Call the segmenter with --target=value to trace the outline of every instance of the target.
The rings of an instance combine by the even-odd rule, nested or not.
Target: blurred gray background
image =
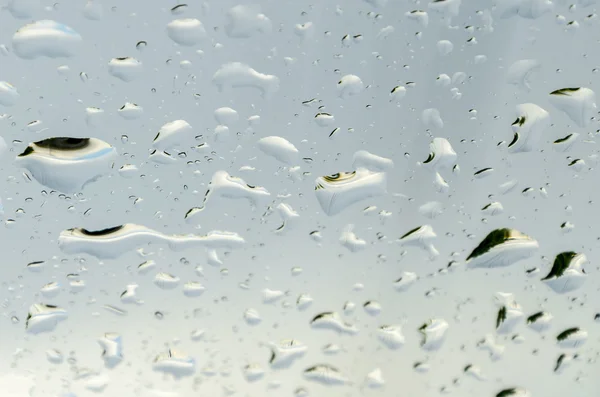
[[[83,17],[84,1],[51,3],[43,0],[31,18],[17,19],[5,8],[0,13],[0,40],[10,51],[0,58],[0,80],[12,83],[21,94],[15,107],[1,108],[0,132],[11,151],[1,158],[0,198],[4,208],[1,244],[0,385],[34,384],[32,396],[98,395],[85,388],[85,370],[110,378],[104,396],[170,396],[221,395],[227,385],[239,396],[290,396],[301,385],[313,396],[437,396],[442,388],[454,396],[493,396],[506,387],[523,386],[536,397],[594,396],[598,389],[598,291],[597,172],[594,160],[597,123],[581,129],[548,102],[548,93],[559,88],[584,86],[596,90],[600,57],[596,50],[598,25],[583,20],[597,9],[558,1],[551,12],[538,19],[498,19],[491,1],[464,1],[451,27],[431,10],[426,28],[404,16],[407,11],[427,8],[427,2],[390,1],[381,9],[359,0],[338,3],[343,13],[336,13],[337,2],[255,1],[272,23],[272,33],[232,39],[225,35],[226,13],[237,1],[192,2],[182,16],[169,12],[176,2],[133,1],[100,1],[104,17],[96,22]],[[245,247],[222,256],[223,268],[209,266],[204,250],[175,253],[159,246],[142,247],[154,255],[144,258],[134,251],[115,260],[101,261],[89,256],[64,256],[56,246],[60,231],[77,226],[92,230],[133,222],[167,233],[206,233],[212,229],[235,231],[246,239]],[[64,196],[26,178],[11,162],[29,143],[53,136],[97,137],[115,146],[120,155],[113,171],[78,194]],[[352,169],[352,154],[362,149],[394,160],[395,166],[388,174],[388,195],[359,203],[332,217],[323,213],[314,195],[314,178]],[[245,200],[219,200],[198,218],[199,226],[184,223],[184,214],[200,204],[212,174],[219,169],[270,190],[274,207],[283,199],[301,215],[295,228],[280,236],[273,232],[281,224],[277,212],[263,217],[266,207],[253,209]],[[511,226],[539,240],[539,254],[505,269],[464,270],[433,276],[451,260],[462,261],[492,229]],[[83,38],[83,45],[73,58],[22,60],[11,51],[12,34],[27,22],[49,18],[74,28]],[[503,358],[495,363],[475,345],[487,334],[493,334],[497,311],[493,298],[496,292],[513,292],[526,316],[545,309],[555,315],[551,330],[541,336],[521,324],[515,330],[525,338],[524,344],[513,344],[509,335],[496,340],[507,347]],[[190,149],[173,165],[160,165],[147,161],[153,138],[164,122],[184,118],[211,148],[200,153]],[[552,123],[535,152],[511,155],[495,146],[501,140],[511,141],[516,104],[534,102],[551,113]],[[255,89],[234,89],[221,94],[210,80],[221,64],[237,61],[280,78],[280,90],[267,100]],[[587,283],[574,293],[560,297],[539,281],[550,268],[555,255],[567,249],[587,254]],[[426,159],[432,138],[445,136],[457,151],[461,174],[444,173],[451,190],[443,196],[434,190],[432,173],[416,164]],[[281,164],[258,151],[256,140],[273,135],[287,138],[310,161],[299,164],[308,175],[301,181],[292,181]],[[24,331],[29,305],[40,302],[67,308],[70,317],[50,334],[30,335]],[[151,370],[154,357],[170,348],[180,349],[197,359],[196,375],[175,381]],[[552,373],[560,352],[554,336],[574,325],[588,330],[589,340],[578,352],[582,358],[560,375]],[[147,258],[157,261],[157,270],[172,273],[183,281],[200,281],[207,289],[200,298],[184,298],[181,288],[163,291],[153,284],[154,272],[141,277],[135,268]],[[344,318],[361,328],[356,337],[310,328],[310,320],[321,311],[342,311],[345,301],[356,302],[357,310]],[[295,338],[308,345],[308,353],[285,371],[270,370],[267,342]],[[166,35],[167,22],[186,17],[200,19],[208,36],[199,46],[179,47]],[[401,248],[395,240],[408,230],[430,223],[438,236],[434,242],[441,255],[433,262],[419,247]],[[443,318],[451,325],[441,350],[430,353],[420,350],[418,328],[431,317]],[[335,366],[354,383],[347,386],[326,387],[304,380],[302,370],[321,362]],[[506,69],[519,59],[537,59],[543,67],[532,76],[530,93],[506,83]],[[108,331],[122,334],[125,360],[114,370],[105,369],[97,339]],[[110,58],[131,56],[143,62],[143,71],[137,79],[126,84],[107,73]],[[214,142],[214,110],[227,105],[241,115],[228,143]],[[375,337],[378,326],[402,323],[407,344],[398,351],[387,350]],[[360,95],[343,100],[336,95],[336,83],[345,74],[357,74],[367,87]],[[366,250],[353,254],[338,243],[341,232],[347,224],[355,224],[355,234],[369,243]],[[438,74],[467,73],[460,100],[452,99],[451,88],[435,85]],[[551,143],[573,131],[582,135],[569,154],[553,152]],[[425,108],[438,108],[445,127],[428,131],[419,118]],[[408,292],[398,293],[391,284],[405,271],[416,272],[421,278]],[[433,200],[443,203],[444,213],[432,221],[418,214],[418,206]],[[116,112],[127,101],[144,107],[143,118],[125,121]],[[243,366],[257,362],[267,371],[263,380],[249,384],[243,377]],[[380,367],[387,384],[377,391],[364,387],[365,375]],[[123,305],[118,296],[133,282],[144,305]],[[336,117],[333,127],[321,128],[313,121],[319,105]],[[85,123],[85,107],[98,107],[106,110],[96,128]],[[57,298],[43,299],[38,290],[52,280],[64,286]],[[263,288],[286,291],[288,295],[276,304],[262,304]],[[462,374],[467,363],[479,366],[489,379],[483,383]],[[500,216],[485,216],[479,209],[492,201],[501,201],[506,211]],[[137,164],[141,175],[131,180],[120,177],[117,171],[121,164]],[[416,82],[399,103],[390,100],[389,91],[407,82]],[[83,292],[71,293],[66,275],[76,273],[87,284]],[[251,328],[242,318],[246,308],[258,309],[263,322]],[[555,21],[556,13],[580,22],[580,28],[569,32]],[[362,311],[363,302],[376,299],[384,309],[374,318]],[[294,307],[300,293],[310,293],[315,303],[303,312]],[[69,361],[58,365],[47,362],[47,349],[59,349]],[[295,24],[313,22],[312,36],[304,39],[293,32]],[[336,356],[325,356],[320,349],[328,343],[339,343],[346,350]],[[454,52],[442,58],[435,44],[444,39],[454,42]],[[368,204],[392,213],[391,217],[364,216],[362,211]],[[586,160],[585,170],[577,174],[567,167],[569,156]],[[497,186],[514,178],[520,183],[511,193],[500,197]],[[344,48],[340,39],[345,35],[363,34],[363,41]],[[491,10],[494,33],[483,30],[482,10]],[[496,172],[483,180],[473,180],[474,171],[491,166]],[[414,372],[413,363],[425,360],[432,368],[426,375]],[[46,261],[41,273],[27,271],[27,263]],[[45,129],[37,133],[25,128],[33,120],[41,120]],[[111,304],[128,312],[122,317],[102,309]],[[190,340],[194,329],[206,330],[203,341]],[[246,118],[259,114],[261,123],[249,129]],[[388,25],[395,30],[382,41],[376,35]],[[569,220],[576,228],[563,236],[560,225]],[[308,237],[312,230],[321,230],[321,245]],[[526,278],[525,268],[540,267],[537,277]],[[68,77],[56,73],[60,65],[70,66]],[[537,190],[527,198],[519,193],[528,186]],[[253,173],[238,172],[245,164],[257,168]],[[303,267],[301,276],[291,277],[290,269]],[[301,102],[314,98],[320,102],[308,108]],[[475,64],[476,55],[486,55],[487,63]],[[183,59],[192,62],[189,71],[179,67]],[[331,140],[328,136],[334,126],[342,129]],[[140,52],[135,44],[143,40],[149,44]],[[536,191],[542,186],[549,192],[545,199]],[[204,267],[204,277],[197,277],[195,267]],[[353,291],[354,283],[364,283],[363,291]],[[475,36],[478,44],[466,45]]]

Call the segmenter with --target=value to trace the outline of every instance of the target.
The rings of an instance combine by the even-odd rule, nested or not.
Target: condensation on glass
[[[597,0],[400,0],[201,2],[7,0],[0,11],[0,239],[2,258],[0,336],[0,395],[14,397],[139,396],[143,397],[240,396],[472,396],[513,397],[596,396],[599,390],[600,310],[598,275],[598,113],[596,94],[600,81]]]

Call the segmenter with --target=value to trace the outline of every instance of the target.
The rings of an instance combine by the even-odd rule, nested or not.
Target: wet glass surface
[[[203,2],[6,0],[0,12],[0,268],[0,395],[14,397],[140,396],[145,397],[238,396],[392,396],[593,397],[599,388],[600,310],[598,274],[598,112],[595,92],[600,81],[597,0],[468,0],[402,1],[398,0]]]

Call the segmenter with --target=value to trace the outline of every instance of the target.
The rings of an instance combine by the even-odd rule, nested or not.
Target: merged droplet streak
[[[143,226],[132,224],[127,224],[107,229],[95,231],[90,231],[81,228],[69,229],[62,232],[57,240],[60,248],[65,254],[87,254],[102,259],[114,259],[128,252],[149,244],[166,244],[171,250],[180,251],[195,248],[220,249],[218,248],[235,249],[244,244],[244,239],[235,233],[220,231],[213,231],[203,236],[191,234],[183,235],[168,235]]]

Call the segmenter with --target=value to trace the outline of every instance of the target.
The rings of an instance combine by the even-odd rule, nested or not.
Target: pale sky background
[[[499,19],[491,1],[464,1],[450,28],[431,10],[427,28],[404,16],[413,9],[427,10],[427,4],[394,0],[378,10],[362,0],[338,2],[344,13],[336,15],[336,1],[256,1],[272,23],[272,33],[233,39],[225,35],[226,12],[238,1],[193,2],[180,17],[168,11],[178,3],[134,0],[123,2],[101,1],[104,15],[98,22],[83,18],[84,1],[52,3],[43,1],[30,18],[17,19],[5,8],[0,13],[0,44],[6,44],[9,54],[0,57],[0,79],[16,86],[20,95],[14,107],[1,107],[0,133],[11,150],[0,159],[0,198],[5,209],[0,234],[3,273],[0,279],[0,390],[25,375],[35,387],[31,396],[94,395],[77,376],[88,370],[110,378],[104,396],[167,396],[222,395],[224,386],[234,388],[236,396],[292,396],[297,387],[305,387],[312,396],[438,396],[442,387],[456,397],[494,396],[505,387],[524,387],[535,397],[594,396],[598,389],[599,326],[593,315],[599,311],[597,204],[596,136],[597,121],[582,129],[548,102],[548,93],[558,88],[583,86],[598,91],[600,59],[597,49],[598,24],[583,21],[597,6],[569,8],[570,3],[560,1],[540,19]],[[173,253],[163,247],[143,247],[154,255],[143,259],[135,250],[117,259],[102,262],[90,256],[68,256],[60,252],[56,241],[61,231],[75,226],[94,230],[131,222],[167,233],[206,233],[211,230],[235,231],[246,239],[245,247],[223,256],[223,268],[208,265],[204,250]],[[11,162],[30,142],[57,136],[96,137],[116,146],[119,156],[113,171],[78,194],[64,196],[26,178]],[[314,178],[352,169],[352,155],[360,149],[394,160],[395,166],[388,174],[388,195],[357,203],[331,218],[323,213],[314,195]],[[198,230],[182,220],[189,208],[200,205],[210,178],[219,169],[271,191],[273,206],[281,202],[279,195],[301,215],[294,229],[282,236],[272,233],[281,223],[276,212],[263,218],[266,206],[254,209],[244,200],[222,200],[200,216]],[[512,227],[537,239],[541,247],[534,257],[504,269],[466,270],[430,277],[451,260],[461,262],[492,229]],[[47,18],[70,26],[83,37],[83,45],[72,58],[22,60],[11,49],[12,34],[23,24]],[[497,310],[493,299],[496,292],[512,292],[527,316],[544,309],[555,316],[549,331],[541,336],[520,323],[513,334],[496,339],[507,348],[502,359],[494,362],[475,346],[486,334],[493,334]],[[164,122],[184,118],[211,148],[205,152],[185,151],[188,157],[168,166],[147,162],[152,140]],[[533,102],[550,112],[552,123],[534,152],[510,155],[495,145],[502,140],[511,141],[516,104]],[[243,62],[262,73],[278,75],[281,89],[267,100],[251,88],[220,93],[210,78],[226,62]],[[574,293],[559,296],[538,280],[547,273],[556,254],[570,249],[588,255],[587,283]],[[444,173],[451,190],[446,195],[435,192],[432,172],[416,165],[427,158],[429,141],[438,136],[449,140],[457,153],[461,174]],[[260,153],[255,141],[265,136],[281,136],[292,142],[309,162],[298,163],[307,174],[303,181],[291,181],[283,164]],[[29,305],[40,302],[67,308],[70,317],[49,334],[31,335],[24,331]],[[154,357],[170,348],[181,349],[196,359],[196,374],[178,381],[151,370]],[[589,331],[589,340],[577,351],[581,358],[561,374],[552,373],[560,351],[554,337],[564,329],[577,326]],[[357,303],[355,313],[343,317],[361,330],[355,337],[310,328],[309,322],[318,312],[342,310],[346,301]],[[308,353],[286,370],[270,370],[267,342],[291,338],[307,344]],[[173,19],[190,17],[202,20],[208,37],[194,47],[179,47],[166,35],[166,25]],[[433,227],[440,256],[432,262],[418,247],[401,248],[394,240],[424,223]],[[441,350],[430,353],[420,350],[418,328],[430,318],[444,318],[450,326]],[[321,362],[336,366],[353,384],[327,387],[303,379],[301,371]],[[157,270],[175,274],[184,282],[200,281],[207,289],[200,298],[184,298],[181,288],[161,291],[152,281]],[[108,331],[123,335],[124,361],[114,370],[104,368],[98,338]],[[531,76],[531,92],[506,83],[506,69],[519,59],[537,59],[543,66]],[[126,84],[107,73],[110,58],[133,56],[144,64],[138,79]],[[214,110],[227,105],[241,115],[227,143],[214,143]],[[375,337],[378,326],[402,323],[407,343],[398,351],[387,350]],[[336,93],[337,82],[345,73],[359,76],[367,88],[354,98],[340,99]],[[438,74],[467,73],[460,100],[452,99],[451,88],[435,85]],[[339,244],[340,231],[348,224],[369,246],[354,254]],[[550,142],[576,131],[582,135],[569,154],[553,152]],[[426,108],[438,108],[445,126],[428,132],[419,117]],[[405,271],[415,271],[421,278],[410,290],[399,294],[391,285]],[[126,122],[115,112],[127,101],[144,107],[144,117]],[[444,204],[445,212],[432,221],[418,214],[418,207],[433,199]],[[387,384],[376,391],[364,387],[365,375],[379,367]],[[247,383],[241,368],[255,362],[267,371],[263,380]],[[118,296],[133,282],[144,305],[122,305]],[[85,124],[85,107],[100,107],[106,111],[97,128]],[[313,120],[319,106],[336,117],[333,127],[321,128]],[[284,290],[289,294],[276,304],[262,304],[262,289]],[[410,82],[417,83],[398,104],[390,101],[391,88]],[[38,290],[53,280],[64,286],[57,298],[43,299]],[[143,177],[123,179],[116,170],[125,163],[137,165]],[[79,273],[87,288],[75,294],[69,291],[67,274]],[[506,210],[499,216],[486,216],[479,210],[491,201],[500,201]],[[481,382],[462,374],[467,364],[478,365],[489,380]],[[147,258],[157,261],[156,271],[141,277],[134,269]],[[254,328],[243,322],[243,312],[254,307],[263,319]],[[293,33],[296,23],[313,22],[312,36],[304,39]],[[295,301],[301,293],[309,293],[315,301],[306,311],[297,311]],[[393,213],[385,220],[361,213],[368,204]],[[378,301],[384,310],[377,316],[368,316],[361,307],[368,300]],[[555,21],[557,13],[580,23],[579,30],[569,31]],[[50,364],[45,355],[48,349],[59,349],[66,358],[62,364]],[[491,10],[494,32],[486,34],[479,10]],[[446,39],[454,43],[454,52],[442,58],[435,43]],[[498,196],[498,185],[512,179],[520,181],[515,191]],[[335,357],[322,354],[323,345],[337,343],[345,349]],[[340,41],[344,35],[363,34],[363,41],[344,48]],[[577,174],[566,165],[577,157],[586,160],[585,170]],[[495,169],[490,177],[474,181],[472,173],[487,166]],[[432,366],[428,374],[417,374],[411,367],[420,360]],[[47,261],[42,272],[34,274],[25,268],[32,261]],[[108,303],[128,311],[121,318],[101,308]],[[40,119],[46,129],[35,134],[25,126]],[[205,329],[205,339],[195,342],[189,336],[194,329]],[[377,40],[377,33],[388,25],[395,29],[385,40]],[[261,123],[249,130],[246,118],[259,114]],[[576,228],[563,236],[560,225],[569,220]],[[321,230],[321,245],[308,238],[312,230]],[[527,279],[525,269],[539,266],[541,273]],[[516,332],[526,339],[520,346],[509,340]],[[60,65],[70,66],[68,78],[56,73]],[[320,103],[307,108],[301,102],[317,97]],[[519,193],[528,186],[537,190],[527,198]],[[302,275],[291,277],[291,267],[303,267]],[[238,172],[245,164],[257,168],[253,173]],[[486,55],[486,63],[474,64],[476,55]],[[183,59],[192,62],[189,71],[179,67]],[[204,267],[204,278],[195,275],[196,265]],[[143,51],[136,50],[137,41],[149,43]],[[328,136],[334,126],[341,129],[331,140]],[[354,283],[364,283],[363,291],[353,291]],[[537,192],[541,186],[549,192],[546,199]],[[150,388],[174,394],[150,394]],[[268,387],[272,381],[282,382],[278,389]],[[465,44],[473,36],[478,44]],[[82,83],[81,71],[90,78]]]

